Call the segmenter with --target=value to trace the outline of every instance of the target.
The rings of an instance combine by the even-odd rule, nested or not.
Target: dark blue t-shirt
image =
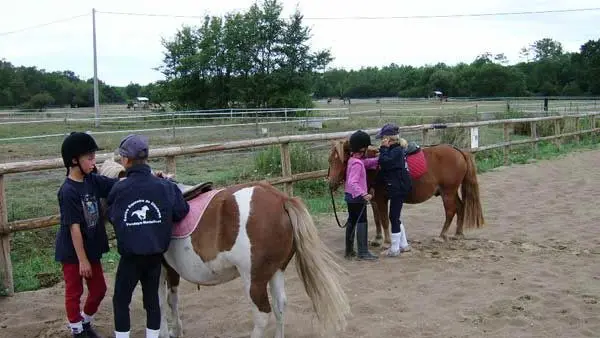
[[[89,261],[93,263],[99,262],[103,254],[109,251],[108,240],[102,215],[99,198],[106,198],[112,187],[118,180],[93,173],[86,175],[83,182],[78,182],[66,177],[57,194],[60,211],[60,227],[56,235],[55,260],[66,263],[79,263],[71,236],[70,228],[72,224],[79,224],[82,234],[85,251]]]

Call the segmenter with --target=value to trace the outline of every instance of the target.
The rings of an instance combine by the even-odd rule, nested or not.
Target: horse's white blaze
[[[171,239],[169,247],[164,256],[169,265],[173,267],[180,275],[184,279],[190,282],[205,285],[215,285],[230,281],[238,277],[241,271],[250,273],[251,264],[250,251],[250,242],[247,231],[246,226],[250,213],[253,187],[238,190],[234,195],[238,206],[240,223],[239,228],[238,235],[231,250],[218,253],[214,259],[205,263],[202,259],[194,250],[192,245],[190,236],[178,239]]]

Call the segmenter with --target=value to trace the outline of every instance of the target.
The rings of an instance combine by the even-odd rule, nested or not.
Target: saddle
[[[185,200],[189,201],[193,199],[203,193],[213,190],[213,182],[204,182],[191,186],[177,183],[178,187],[182,193]]]

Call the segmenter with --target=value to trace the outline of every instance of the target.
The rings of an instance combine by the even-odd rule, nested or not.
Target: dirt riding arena
[[[556,160],[511,167],[480,175],[480,182],[487,228],[466,233],[467,240],[442,243],[433,240],[441,230],[443,211],[440,199],[435,199],[418,206],[406,206],[403,217],[409,238],[413,241],[414,251],[394,259],[383,259],[378,262],[343,262],[350,274],[343,282],[351,301],[353,313],[348,328],[337,337],[598,337],[600,333],[600,204],[600,150],[571,154]],[[195,286],[184,281],[181,300],[185,337],[248,337],[252,327],[251,313],[239,279],[225,285],[197,290]],[[63,284],[51,288],[0,299],[0,337],[66,337],[62,292]],[[295,270],[291,266],[286,274],[288,305],[286,315],[286,336],[291,337],[316,337],[310,326],[312,312]],[[332,215],[317,215],[324,241],[341,257],[343,253],[343,231],[337,228]],[[108,276],[109,292],[97,317],[97,322],[103,334],[112,335],[112,276]],[[138,286],[132,306],[132,337],[144,337],[145,318]],[[267,334],[273,334],[274,319],[272,315]]]

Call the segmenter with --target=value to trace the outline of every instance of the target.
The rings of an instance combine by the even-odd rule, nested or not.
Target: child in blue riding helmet
[[[375,168],[377,165],[377,158],[364,158],[366,150],[371,143],[370,135],[360,129],[350,136],[349,142],[350,148],[350,157],[347,164],[345,183],[345,200],[347,204],[349,217],[346,226],[346,246],[345,257],[349,259],[355,255],[353,248],[355,229],[358,252],[357,258],[361,260],[376,260],[378,256],[374,256],[368,249],[368,237],[367,206],[372,197],[367,190],[367,183],[366,168]]]
[[[411,250],[408,244],[404,226],[400,219],[403,203],[412,188],[412,184],[407,165],[405,148],[400,145],[399,128],[393,124],[385,124],[375,137],[382,140],[379,155],[380,177],[384,180],[390,203],[389,208],[389,217],[392,232],[391,237],[391,247],[384,254],[390,257],[398,256],[402,252]]]
[[[148,138],[134,134],[126,136],[121,142],[119,148],[122,163],[126,170],[126,178],[116,183],[108,196],[109,217],[115,229],[120,257],[116,275],[113,299],[113,306],[116,338],[127,338],[130,334],[130,320],[129,307],[133,292],[138,282],[142,285],[144,307],[146,311],[146,338],[155,338],[159,336],[161,317],[158,292],[161,269],[162,254],[168,249],[171,237],[173,223],[182,220],[189,211],[189,206],[178,187],[169,181],[153,175],[147,161],[149,153]]]

